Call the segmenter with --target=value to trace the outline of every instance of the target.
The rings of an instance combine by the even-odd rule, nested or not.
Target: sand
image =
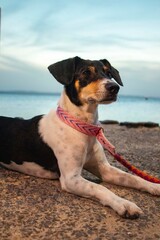
[[[105,186],[120,196],[136,203],[144,212],[143,216],[136,220],[126,220],[117,215],[113,210],[108,207],[104,207],[97,202],[93,200],[82,198],[62,191],[60,187],[59,181],[55,181],[37,178],[10,171],[0,168],[0,239],[3,240],[60,240],[77,239],[81,240],[90,239],[99,240],[103,239],[112,240],[123,240],[127,239],[142,240],[160,240],[160,197],[156,197],[149,194],[127,188],[116,186],[109,184],[103,183],[92,175],[84,171],[83,175],[89,179]],[[116,147],[117,151],[122,154],[138,167],[147,171],[155,176],[160,177],[160,128],[156,127],[151,129],[143,127],[139,128],[126,128],[125,126],[113,125],[105,125],[105,132],[109,139]],[[124,170],[122,166],[110,157],[109,158],[110,163]]]

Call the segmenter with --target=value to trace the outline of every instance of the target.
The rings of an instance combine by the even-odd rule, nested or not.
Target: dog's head
[[[123,86],[119,73],[114,67],[112,67],[110,63],[105,59],[97,61],[85,60],[78,57],[73,57],[75,58],[70,58],[53,64],[48,67],[49,70],[56,80],[65,86],[65,91],[71,101],[75,104],[79,106],[85,103],[91,104],[96,103],[108,103],[116,101],[117,96],[119,89],[119,85]],[[117,84],[111,79],[113,78],[118,84]]]

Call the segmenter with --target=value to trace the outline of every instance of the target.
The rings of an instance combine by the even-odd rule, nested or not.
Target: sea
[[[149,98],[133,96],[122,96],[120,95],[117,101],[111,104],[103,105],[99,105],[99,120],[115,120],[121,122],[126,122],[124,121],[133,122],[155,122],[160,124],[160,98],[155,98],[149,97]],[[48,113],[51,108],[56,109],[58,100],[61,94],[36,93],[18,92],[0,92],[0,115],[3,116],[15,117],[19,117],[27,119],[34,117],[34,116]]]

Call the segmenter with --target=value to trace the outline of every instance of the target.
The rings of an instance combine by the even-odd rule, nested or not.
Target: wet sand
[[[126,188],[104,183],[92,175],[84,171],[83,175],[89,179],[105,186],[120,196],[136,203],[144,212],[143,216],[136,220],[127,220],[120,217],[109,207],[104,207],[94,200],[87,199],[67,193],[61,190],[59,181],[41,179],[10,171],[0,168],[0,240],[51,240],[58,239],[62,240],[75,239],[83,240],[87,239],[102,240],[100,239],[115,240],[135,239],[138,240],[160,240],[160,197],[156,197],[146,193]],[[113,125],[103,125],[105,128],[105,133],[109,140],[115,145],[117,150],[135,165],[140,168],[147,171],[154,176],[160,177],[160,128],[157,127],[152,129],[143,127],[139,128],[126,128],[125,126]],[[109,156],[108,158],[110,163],[126,171],[126,169]]]

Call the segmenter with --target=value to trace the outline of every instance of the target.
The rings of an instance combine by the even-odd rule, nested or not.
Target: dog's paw
[[[139,216],[143,214],[142,210],[135,204],[129,201],[124,199],[123,201],[123,198],[120,202],[117,212],[118,214],[124,218],[131,219],[135,219],[139,218]]]
[[[150,194],[160,196],[160,184],[152,183],[151,182],[148,186],[148,191]]]

